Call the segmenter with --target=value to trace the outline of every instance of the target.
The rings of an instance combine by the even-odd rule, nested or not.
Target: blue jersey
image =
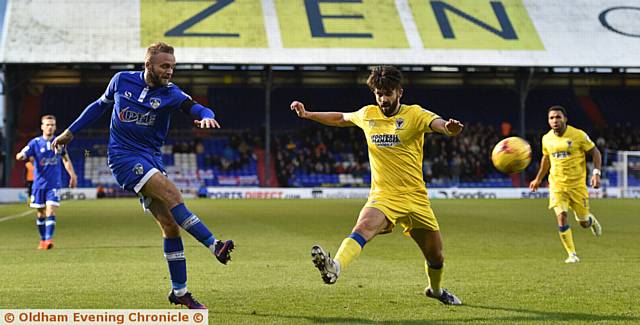
[[[47,140],[40,136],[31,140],[23,150],[28,158],[34,158],[34,164],[35,168],[34,175],[34,179],[32,189],[57,189],[61,188],[61,174],[62,156],[66,153],[63,151],[56,154],[51,145],[54,137]]]
[[[184,103],[191,100],[190,96],[181,91],[176,85],[170,83],[166,86],[150,87],[145,83],[143,71],[124,71],[114,75],[101,99],[105,103],[113,103],[113,108],[110,128],[109,155],[125,155],[131,152],[146,152],[158,155],[162,153],[160,148],[164,145],[169,129],[171,114],[182,108]]]

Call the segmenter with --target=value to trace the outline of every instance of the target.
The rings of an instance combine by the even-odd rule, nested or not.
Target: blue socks
[[[56,221],[56,217],[53,215],[49,216],[47,216],[45,220],[45,229],[44,240],[48,240],[52,238],[55,230]]]
[[[46,230],[45,222],[45,218],[37,218],[36,223],[40,236],[41,240],[45,240],[45,228]]]
[[[186,266],[186,262],[181,236],[176,238],[164,238],[164,255],[168,264],[172,286],[175,291],[178,291],[182,289],[186,289],[187,273]]]
[[[199,218],[187,209],[185,205],[182,203],[174,207],[171,212],[175,220],[180,226],[191,234],[195,238],[205,246],[209,247],[214,244],[216,239],[207,227],[201,222]]]

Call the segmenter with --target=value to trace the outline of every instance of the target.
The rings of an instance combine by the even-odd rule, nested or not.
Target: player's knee
[[[583,228],[589,228],[587,227],[591,226],[591,219],[592,215],[591,214],[587,214],[581,217],[582,216],[578,216],[578,214],[575,214],[575,218]]]
[[[358,233],[368,241],[374,237],[377,233],[377,229],[374,227],[372,227],[365,223],[358,223],[352,230],[352,232]]]
[[[567,224],[567,212],[561,212],[556,215],[557,219],[558,225],[562,226],[566,224]]]
[[[179,236],[180,230],[180,228],[175,221],[171,218],[161,218],[163,219],[159,219],[159,223],[166,238],[167,237],[175,237]]]

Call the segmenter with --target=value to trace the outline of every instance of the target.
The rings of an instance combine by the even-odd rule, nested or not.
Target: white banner
[[[74,200],[97,199],[97,192],[95,188],[62,188],[59,192],[61,200]],[[0,188],[0,203],[8,203],[27,202],[29,199],[26,192],[26,188]]]
[[[467,0],[389,0],[363,1],[273,0],[183,1],[132,0],[34,0],[30,1],[8,1],[5,29],[6,37],[0,52],[0,60],[9,63],[90,62],[138,63],[143,61],[146,48],[150,43],[161,40],[176,46],[177,63],[242,64],[381,64],[432,65],[553,66],[584,66],[635,67],[640,66],[634,53],[640,53],[640,3],[636,0],[501,0],[489,1]]]

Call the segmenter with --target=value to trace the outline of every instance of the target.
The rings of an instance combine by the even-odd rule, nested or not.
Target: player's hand
[[[69,182],[69,188],[76,188],[77,186],[77,176],[71,176]]]
[[[530,182],[529,187],[532,192],[535,192],[538,188],[540,184],[540,181],[536,179],[534,179],[534,180]]]
[[[459,134],[462,130],[464,126],[460,121],[453,119],[449,119],[445,124],[444,126],[450,136],[455,136]]]
[[[214,119],[208,118],[204,118],[206,119],[198,120],[194,120],[194,125],[198,128],[202,129],[215,128],[220,128],[220,126],[218,122]]]
[[[67,129],[54,139],[52,143],[52,147],[54,148],[54,152],[55,154],[59,154],[62,148],[73,140],[73,134]]]
[[[21,151],[16,154],[16,160],[26,160],[26,155],[24,151]]]
[[[293,101],[290,105],[290,109],[296,112],[296,113],[299,117],[304,118],[307,116],[307,112],[305,109],[304,104],[298,101]]]
[[[598,175],[593,175],[590,180],[590,184],[592,188],[597,189],[600,187],[601,183],[601,177]]]

